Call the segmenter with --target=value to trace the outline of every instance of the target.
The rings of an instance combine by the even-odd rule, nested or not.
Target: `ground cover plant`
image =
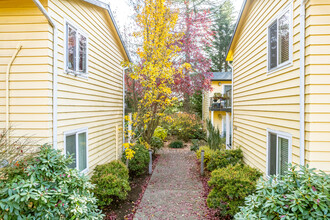
[[[251,194],[255,191],[256,181],[263,175],[257,169],[249,167],[250,166],[239,164],[234,165],[236,166],[230,165],[224,168],[214,170],[211,174],[210,182],[209,180],[208,184],[212,189],[207,198],[207,203],[210,208],[219,209],[221,210],[221,214],[225,216],[228,215],[232,216],[236,214],[239,210],[239,206],[243,205],[245,197]]]
[[[129,175],[128,170],[124,163],[120,161],[113,161],[106,164],[101,165],[97,165],[94,170],[93,174],[91,178],[91,182],[96,185],[93,191],[95,195],[98,199],[98,205],[102,207],[108,205],[110,205],[113,200],[118,200],[118,199],[122,200],[127,197],[128,193],[131,189],[129,185]]]
[[[169,145],[170,148],[183,148],[183,142],[178,140],[171,142]]]
[[[24,159],[18,161],[6,178],[0,182],[0,219],[93,219],[100,219],[104,218],[96,204],[97,200],[92,193],[93,186],[84,175],[79,173],[77,169],[67,168],[73,161],[71,156],[66,157],[61,151],[55,150],[50,146],[45,145],[41,147],[39,152],[36,157]]]
[[[256,192],[246,198],[244,203],[239,212],[235,215],[235,219],[316,219],[330,219],[330,175],[323,172],[315,172],[315,170],[304,166],[292,166],[290,165],[287,174],[282,176],[274,176],[267,180],[262,180],[258,182]]]
[[[130,175],[140,175],[144,173],[145,172],[150,160],[149,152],[147,148],[144,145],[140,144],[134,144],[131,148],[135,153],[134,152],[134,157],[128,160],[128,167]],[[123,154],[122,160],[125,164],[126,162],[126,155],[124,151]]]
[[[241,149],[231,149],[229,150],[218,150],[214,152],[211,156],[208,164],[207,165],[207,169],[210,171],[212,171],[216,169],[223,168],[229,165],[229,164],[234,165],[238,163],[242,164],[243,154],[243,153]]]

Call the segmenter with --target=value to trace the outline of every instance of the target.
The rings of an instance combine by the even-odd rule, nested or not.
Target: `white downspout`
[[[39,0],[33,0],[33,1],[49,22],[53,29],[53,148],[55,149],[59,148],[57,146],[57,113],[58,115],[57,108],[57,95],[58,87],[57,89],[58,75],[58,66],[57,62],[58,50],[58,42],[57,44],[58,38],[58,30],[55,23],[49,14],[40,2]]]
[[[231,76],[232,74],[232,79],[231,83],[232,87],[231,102],[231,124],[232,122],[231,131],[231,142],[230,144],[232,149],[233,147],[233,129],[234,125],[233,127],[234,123],[233,125],[234,120],[232,119],[234,119],[233,108],[233,104],[234,88],[234,84],[233,86],[234,80],[234,69],[233,65],[231,65],[229,61],[227,62],[229,67],[230,67],[232,71]]]
[[[125,67],[124,69],[123,67],[123,95],[122,93],[123,97],[123,132],[122,130],[123,134],[123,145],[125,142],[125,129],[124,131],[125,127],[125,70],[129,69],[127,68],[129,67]],[[124,146],[122,146],[123,148],[124,151]]]
[[[8,64],[6,72],[6,139],[8,143],[9,141],[9,99],[10,99],[9,95],[9,91],[10,73],[11,67],[14,61],[22,47],[21,43],[19,43],[16,48],[16,50],[11,59],[9,63]]]
[[[305,165],[305,4],[306,0],[302,0],[300,8],[301,8],[300,17],[300,165]]]

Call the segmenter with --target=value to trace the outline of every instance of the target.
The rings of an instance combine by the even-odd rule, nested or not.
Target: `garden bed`
[[[106,214],[105,220],[125,219],[129,219],[127,220],[133,219],[134,215],[139,204],[147,187],[151,177],[151,174],[150,176],[146,170],[146,173],[144,174],[130,179],[130,184],[131,190],[128,194],[127,198],[125,200],[121,200],[115,201],[109,206],[104,208],[102,212]],[[153,157],[153,171],[155,168],[158,160],[160,156],[161,155],[156,155],[154,156]]]

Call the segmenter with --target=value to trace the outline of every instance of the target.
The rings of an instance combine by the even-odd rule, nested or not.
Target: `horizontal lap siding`
[[[52,66],[51,51],[52,45],[49,39],[52,31],[46,19],[32,1],[24,0],[2,0],[0,3],[0,129],[5,128],[6,116],[6,96],[5,89],[6,72],[7,66],[19,43],[23,45],[11,68],[10,75],[10,124],[14,130],[11,137],[27,136],[31,138],[33,143],[42,144],[51,142],[52,112]],[[40,2],[47,8],[47,1]]]
[[[330,171],[330,1],[315,0],[311,0],[306,10],[306,36],[307,40],[306,45],[306,150],[307,148],[306,158],[308,162],[312,167],[316,167],[329,173]]]
[[[299,5],[297,1],[293,2],[293,64],[281,70],[267,74],[267,26],[291,1],[280,0],[282,1],[254,1],[249,9],[249,13],[243,22],[243,26],[238,35],[238,39],[234,49],[234,81],[233,108],[234,120],[233,124],[234,130],[233,141],[235,147],[242,147],[244,154],[244,160],[248,164],[258,168],[265,173],[266,169],[266,141],[267,129],[270,129],[290,133],[292,136],[293,153],[292,158],[295,164],[299,163]]]
[[[120,64],[124,59],[122,52],[119,46],[119,41],[115,35],[114,29],[110,27],[110,20],[107,12],[103,9],[79,0],[49,0],[50,12],[58,24],[59,36],[59,80],[58,87],[58,143],[60,148],[63,149],[64,139],[64,132],[87,127],[88,129],[89,166],[91,171],[98,164],[102,164],[115,159],[116,145],[116,125],[122,129],[122,109],[123,105],[122,94],[122,68]],[[88,58],[88,79],[77,77],[64,73],[64,40],[65,20],[71,21],[78,25],[81,29],[89,35],[88,44],[89,53]],[[117,142],[120,151],[122,144],[122,132],[118,131],[118,137]]]

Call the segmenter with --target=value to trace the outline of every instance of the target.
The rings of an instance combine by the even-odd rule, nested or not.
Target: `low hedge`
[[[199,161],[201,160],[201,151],[204,150],[204,164],[206,168],[208,164],[213,153],[214,155],[215,151],[211,149],[207,146],[203,146],[201,147],[200,147],[196,153],[196,156]]]
[[[147,169],[146,169],[150,161],[149,152],[144,145],[140,144],[136,144],[131,147],[131,148],[134,152],[135,151],[134,157],[130,160],[129,161],[128,165],[129,171],[130,174],[136,176],[140,175],[146,172]],[[122,162],[126,163],[126,159],[125,152],[123,152]]]
[[[256,182],[263,174],[256,169],[249,167],[250,166],[239,164],[234,165],[236,166],[230,165],[224,168],[214,170],[211,174],[210,182],[209,180],[208,184],[212,189],[207,198],[207,203],[210,208],[221,209],[221,214],[225,216],[230,215],[232,216],[239,211],[239,206],[243,205],[245,197],[251,194],[255,191]]]
[[[172,148],[183,148],[183,142],[181,141],[176,140],[178,141],[174,141],[170,143],[169,147]]]
[[[113,161],[106,164],[101,165],[97,165],[91,178],[91,183],[95,184],[94,193],[98,199],[98,205],[103,206],[110,205],[112,201],[117,199],[121,199],[121,200],[126,198],[128,193],[131,189],[129,185],[129,175],[127,167],[120,161]]]
[[[304,166],[296,167],[289,166],[290,168],[285,176],[272,177],[268,180],[262,180],[258,183],[256,192],[252,195],[248,196],[245,200],[244,206],[241,207],[240,212],[235,215],[235,219],[316,219],[330,219],[330,175],[323,172],[316,173],[315,170]]]
[[[241,149],[232,149],[228,150],[218,150],[211,154],[210,160],[207,166],[208,171],[212,171],[216,169],[223,168],[231,164],[232,165],[234,165],[238,163],[242,164],[243,154],[243,153]]]

